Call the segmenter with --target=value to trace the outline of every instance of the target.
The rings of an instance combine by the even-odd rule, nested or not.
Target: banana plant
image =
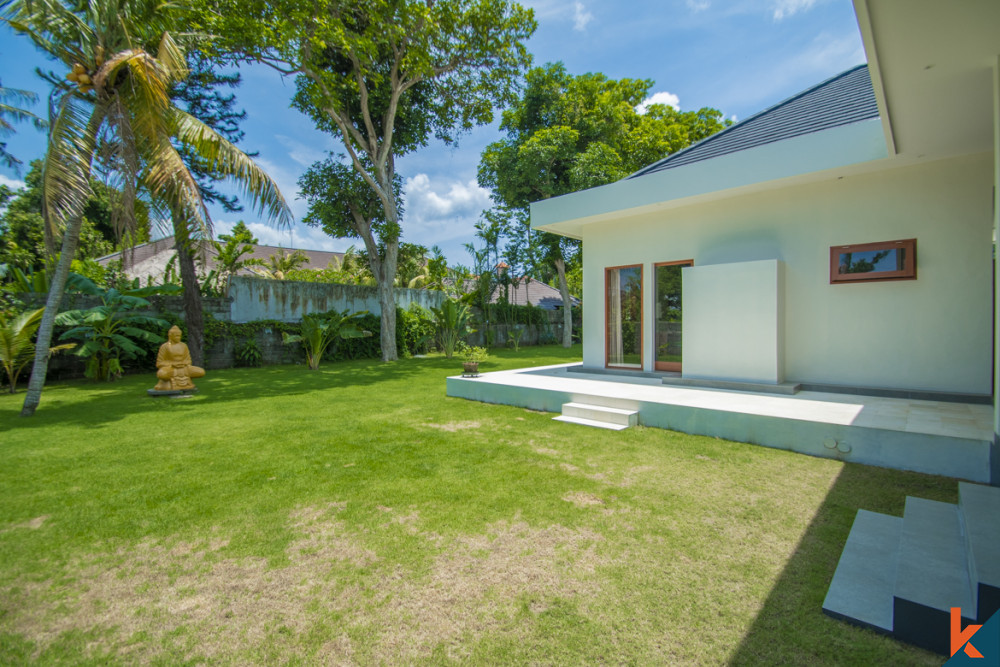
[[[88,279],[72,273],[67,280],[67,288],[86,294],[99,297],[102,304],[85,310],[77,309],[60,313],[55,320],[55,324],[72,327],[61,335],[61,339],[76,339],[82,342],[73,354],[87,358],[85,375],[94,380],[107,382],[119,377],[123,373],[122,358],[131,359],[142,354],[143,349],[136,341],[152,344],[162,343],[165,339],[149,329],[165,330],[171,324],[163,319],[139,314],[137,310],[151,307],[147,297],[157,294],[178,294],[182,288],[176,285],[158,285],[120,290],[113,288],[103,289]]]
[[[459,342],[463,341],[467,335],[476,331],[470,327],[471,317],[468,306],[452,299],[446,299],[439,308],[431,308],[434,323],[437,329],[438,343],[448,359],[452,357]]]
[[[358,328],[356,320],[367,314],[367,310],[349,315],[347,310],[340,312],[334,311],[324,314],[308,314],[303,316],[301,327],[301,335],[292,335],[282,332],[284,344],[301,343],[306,354],[309,370],[318,370],[321,358],[329,346],[339,339],[370,337],[373,333]]]
[[[5,318],[0,312],[0,361],[6,374],[9,384],[9,393],[15,393],[18,377],[23,368],[34,358],[35,350],[34,337],[42,318],[44,307],[33,311],[26,311],[9,319]],[[50,353],[73,348],[76,344],[64,344],[49,348]]]

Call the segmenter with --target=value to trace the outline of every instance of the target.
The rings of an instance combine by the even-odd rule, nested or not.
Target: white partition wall
[[[784,380],[783,335],[783,264],[778,260],[755,261],[687,267],[683,269],[683,300],[685,307],[683,326],[684,352],[683,376],[692,378],[742,381],[764,383],[779,383]]]

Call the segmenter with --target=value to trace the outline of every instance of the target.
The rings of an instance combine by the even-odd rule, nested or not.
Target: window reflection
[[[630,368],[641,368],[642,326],[642,266],[630,266],[606,269],[606,321],[607,365]]]

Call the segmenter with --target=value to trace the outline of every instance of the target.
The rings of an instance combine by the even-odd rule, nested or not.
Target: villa
[[[617,182],[531,205],[532,228],[583,240],[583,364],[490,374],[476,379],[448,378],[448,395],[557,412],[561,421],[618,429],[639,424],[748,442],[852,462],[944,475],[981,484],[960,483],[958,505],[907,497],[903,518],[859,511],[823,607],[830,614],[948,655],[949,609],[960,608],[963,625],[987,622],[1000,608],[1000,488],[1000,465],[1000,425],[996,262],[1000,180],[1000,4],[991,1],[853,0],[868,62],[839,74]]]

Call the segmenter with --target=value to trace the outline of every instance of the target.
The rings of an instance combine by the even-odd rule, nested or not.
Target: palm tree
[[[117,224],[123,229],[134,223],[134,201],[142,190],[158,213],[170,215],[188,237],[210,232],[210,221],[197,184],[176,146],[185,145],[201,155],[215,172],[236,178],[259,208],[281,224],[289,223],[292,215],[275,183],[246,155],[202,122],[171,104],[170,85],[187,75],[184,51],[170,32],[183,18],[177,5],[151,0],[96,0],[85,4],[60,0],[7,0],[0,3],[0,18],[63,64],[67,68],[66,82],[54,92],[49,140],[43,168],[43,210],[50,233],[62,229],[62,252],[52,278],[45,312],[40,325],[34,363],[22,416],[31,416],[39,404],[47,366],[47,348],[79,237],[83,206],[90,193],[90,177],[96,160],[120,193]]]
[[[20,107],[27,104],[34,104],[37,100],[37,95],[31,91],[7,88],[0,85],[0,137],[8,137],[15,132],[12,122],[21,122],[30,120],[38,130],[43,130],[47,125],[45,120]],[[0,163],[12,169],[17,173],[22,162],[7,151],[5,143],[0,142]]]
[[[261,267],[259,273],[264,277],[283,281],[288,273],[297,269],[310,261],[308,257],[302,250],[296,250],[291,253],[287,253],[281,248],[278,253],[271,254],[267,261],[258,265]]]

